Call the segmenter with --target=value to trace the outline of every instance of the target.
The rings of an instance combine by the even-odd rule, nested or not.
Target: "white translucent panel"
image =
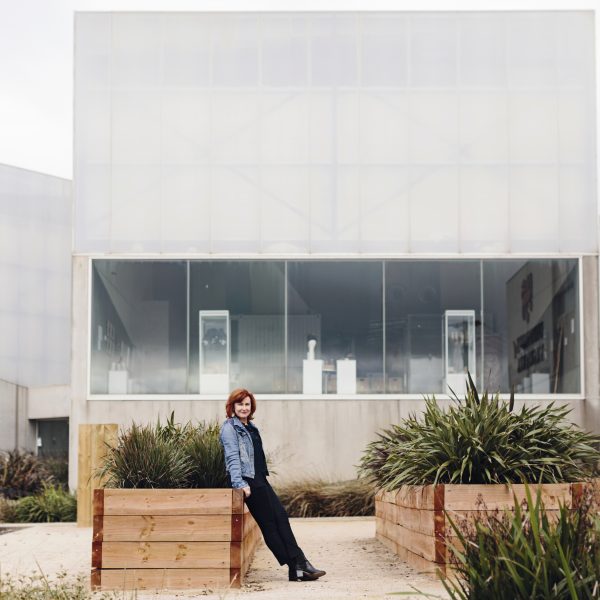
[[[472,87],[505,87],[507,80],[506,57],[506,43],[507,19],[504,15],[496,13],[480,14],[466,15],[460,20],[459,29],[459,82],[461,86]]]
[[[213,33],[212,40],[212,83],[216,86],[241,87],[259,85],[259,62],[258,17],[248,15],[242,16],[233,14],[225,18],[222,16],[215,21],[216,29]]]
[[[101,90],[81,91],[77,96],[77,121],[76,125],[78,134],[77,139],[77,162],[106,163],[110,161],[111,143],[111,97],[108,89]]]
[[[564,86],[589,87],[594,78],[594,58],[595,54],[594,43],[594,13],[590,11],[581,11],[579,12],[571,12],[561,15],[558,31],[558,84]]]
[[[409,193],[410,201],[410,246],[411,252],[459,252],[458,176],[457,169],[445,167],[416,167],[411,170],[410,189]]]
[[[561,163],[580,162],[586,162],[591,165],[594,160],[595,133],[590,124],[594,122],[594,106],[590,95],[579,92],[570,92],[566,91],[560,93],[558,97],[558,124],[559,154]]]
[[[508,168],[503,167],[463,167],[460,171],[460,210],[461,252],[486,253],[505,253],[509,251],[509,207],[508,184]]]
[[[363,93],[359,98],[359,117],[360,131],[359,154],[360,162],[367,164],[405,164],[409,159],[408,151],[410,123],[409,104],[406,94],[394,93],[384,95]]]
[[[64,180],[20,169],[0,165],[0,287],[1,293],[0,310],[0,379],[27,386],[68,383],[70,358],[71,216],[71,188]],[[55,328],[63,342],[58,342],[48,351],[44,344],[51,328]],[[63,291],[59,297],[54,293],[58,287]],[[54,366],[50,369],[47,365],[50,361]]]
[[[160,14],[142,13],[122,13],[117,18],[113,15],[111,22],[111,81],[113,86],[130,88],[155,86],[161,83],[161,41],[162,20]]]
[[[260,109],[261,118],[260,127],[260,159],[265,164],[285,163],[304,164],[308,161],[309,155],[308,143],[309,117],[306,96],[300,93],[274,93],[262,93]]]
[[[116,164],[159,164],[161,160],[161,99],[158,94],[138,91],[115,91],[112,96],[112,161]]]
[[[362,30],[360,64],[360,77],[362,86],[385,87],[405,87],[408,82],[408,17],[387,15],[379,16],[371,14],[364,17]]]
[[[211,222],[211,252],[258,252],[260,248],[259,193],[259,176],[257,170],[242,167],[222,168],[215,167],[212,171]]]
[[[457,16],[440,14],[414,16],[410,20],[410,84],[415,87],[451,87],[457,84]]]
[[[166,85],[187,87],[196,86],[207,86],[210,81],[210,23],[203,15],[193,14],[188,14],[186,19],[182,19],[179,15],[167,14],[163,17],[162,25],[164,38],[170,42],[164,46],[162,55],[163,67],[163,80]]]
[[[358,73],[357,54],[358,42],[356,34],[356,22],[354,18],[341,15],[334,16],[317,16],[313,17],[310,45],[310,79],[313,86],[352,86],[358,83]]]
[[[189,252],[210,252],[210,176],[209,169],[189,166],[169,166],[164,168],[162,178],[162,237],[163,245],[166,239],[165,249]]]
[[[189,90],[177,90],[175,91],[166,91],[162,97],[162,126],[161,141],[164,163],[174,165],[196,163],[205,164],[209,162],[211,151],[211,134],[210,101],[207,93]]]
[[[512,13],[508,18],[508,80],[511,87],[526,88],[552,86],[556,85],[557,50],[556,45],[558,23],[557,13],[530,12],[526,13]]]
[[[445,92],[414,92],[409,95],[410,117],[409,140],[409,157],[412,162],[421,163],[452,163],[458,161],[458,101],[455,93],[449,91]]]
[[[557,104],[555,96],[548,93],[516,93],[511,95],[509,109],[509,145],[510,158],[512,162],[555,162],[558,157],[558,126]]]
[[[333,160],[334,148],[337,148],[337,141],[334,134],[336,121],[335,116],[335,96],[333,93],[323,92],[319,93],[311,92],[308,97],[308,106],[310,123],[308,131],[309,141],[309,152],[310,162],[314,164],[324,163],[328,163]]]
[[[409,201],[409,170],[405,168],[391,167],[373,167],[361,168],[360,175],[361,205],[361,250],[367,252],[380,252],[401,253],[409,251],[410,220]]]
[[[340,164],[356,164],[360,162],[360,142],[359,135],[360,126],[359,107],[360,105],[358,93],[348,93],[340,92],[335,95],[333,109],[335,112],[335,131],[333,132],[335,136],[335,156],[334,161]]]
[[[261,82],[263,86],[285,87],[283,86],[304,87],[308,84],[308,42],[306,18],[295,16],[274,16],[266,15],[261,17],[260,25],[261,37]]]
[[[84,163],[75,170],[75,196],[78,200],[75,204],[75,249],[91,251],[108,251],[111,237],[111,197],[112,193],[111,182],[111,169],[109,164],[100,166]]]
[[[560,196],[559,215],[559,250],[563,252],[595,252],[597,248],[597,219],[593,218],[596,207],[594,197],[595,179],[588,169],[580,167],[571,167],[565,166],[559,170],[559,192]]]
[[[141,252],[160,251],[161,229],[162,220],[161,209],[161,171],[152,166],[136,166],[132,165],[120,166],[115,165],[112,170],[111,211],[111,250],[119,252]]]
[[[283,168],[265,168],[261,169],[260,178],[261,241],[261,251],[276,253],[307,253],[309,249],[309,222],[310,214],[309,191],[309,176],[307,167]]]
[[[558,251],[559,219],[558,191],[556,184],[556,170],[550,167],[526,166],[524,167],[512,167],[509,174],[510,198],[510,251],[515,252],[546,252]]]
[[[498,163],[506,163],[508,159],[508,150],[509,144],[508,133],[508,110],[506,96],[485,92],[466,92],[461,94],[459,98],[460,143],[460,157],[462,162],[477,162],[488,161]]]
[[[110,85],[111,28],[112,17],[109,13],[89,15],[78,11],[75,15],[75,69],[77,76],[75,83],[78,89],[108,89]]]
[[[336,171],[323,168],[313,168],[310,172],[310,247],[312,252],[357,252],[359,245],[360,204],[358,175],[357,170],[340,168]]]
[[[211,156],[216,163],[256,163],[258,156],[259,127],[258,123],[259,113],[259,97],[256,93],[248,92],[235,92],[214,92],[211,97],[211,143],[210,148]]]

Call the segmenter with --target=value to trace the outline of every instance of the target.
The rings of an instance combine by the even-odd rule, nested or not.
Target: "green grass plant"
[[[334,517],[357,516],[374,516],[374,487],[372,483],[363,478],[338,482],[328,482],[319,478],[308,478],[281,485],[276,485],[276,490],[279,497],[290,517]]]
[[[515,499],[513,511],[491,513],[469,525],[458,525],[450,519],[455,534],[463,550],[453,550],[456,576],[441,581],[452,600],[583,600],[600,598],[600,508],[598,504],[598,489],[588,487],[575,509],[560,506],[558,518],[553,519],[545,509],[539,489],[534,498],[527,485],[525,502],[523,506]]]
[[[37,494],[21,498],[16,502],[12,508],[12,521],[23,523],[60,522],[69,522],[76,521],[77,503],[76,497],[61,487],[50,484],[45,484],[41,492]]]
[[[119,432],[117,443],[114,447],[108,447],[103,466],[98,470],[97,475],[106,478],[106,486],[117,488],[189,488],[228,487],[223,452],[219,439],[220,426],[216,423],[193,423],[177,424],[173,412],[165,424],[147,425],[132,424],[130,428]]]
[[[571,409],[552,403],[546,406],[525,405],[518,411],[514,411],[514,393],[508,402],[486,392],[480,396],[469,374],[467,392],[463,400],[455,396],[447,411],[441,408],[434,397],[425,398],[425,410],[420,419],[413,415],[379,434],[378,439],[369,444],[361,459],[360,472],[384,489],[392,490],[406,484],[465,483],[476,484],[530,482],[549,483],[579,481],[593,474],[600,459],[598,447],[600,437],[584,432],[566,420]]]

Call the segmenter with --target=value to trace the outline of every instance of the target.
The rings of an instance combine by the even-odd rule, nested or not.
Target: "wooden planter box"
[[[243,491],[231,489],[95,489],[94,494],[91,585],[93,590],[148,589],[191,589],[240,587],[257,545],[261,538],[259,529],[243,501]]]
[[[441,484],[422,486],[405,486],[394,492],[379,491],[376,495],[376,537],[397,555],[420,571],[434,575],[438,570],[445,575],[451,554],[450,545],[458,546],[455,534],[448,520],[448,515],[457,524],[484,517],[486,512],[505,509],[514,506],[513,494],[521,501],[526,498],[525,486],[520,484],[504,485]],[[583,492],[584,483],[556,484],[529,485],[533,498],[540,487],[546,511],[558,515],[559,503],[571,508]]]

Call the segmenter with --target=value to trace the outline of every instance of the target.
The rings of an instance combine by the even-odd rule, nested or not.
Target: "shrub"
[[[444,580],[443,584],[452,600],[508,600],[531,599],[576,600],[600,598],[600,520],[597,489],[595,495],[590,485],[574,511],[561,506],[557,520],[548,517],[541,499],[541,490],[533,500],[530,490],[526,488],[526,502],[522,508],[515,499],[513,512],[487,514],[485,521],[478,520],[469,526],[458,526],[451,520],[452,527],[464,551],[454,550],[454,563],[458,577]]]
[[[116,447],[108,447],[103,467],[99,470],[99,475],[106,478],[107,487],[124,488],[173,488],[182,487],[182,482],[186,481],[192,469],[191,462],[180,444],[172,440],[157,427],[138,425],[134,423],[129,430],[120,432]]]
[[[188,477],[188,487],[195,488],[222,488],[229,487],[223,449],[220,442],[220,426],[216,423],[206,425],[202,424],[197,427],[193,435],[188,436],[184,449],[191,461],[193,467]]]
[[[11,523],[15,522],[15,510],[18,500],[13,500],[0,496],[0,522]]]
[[[133,424],[129,429],[120,432],[116,447],[108,447],[104,463],[96,475],[106,478],[108,487],[125,488],[163,488],[228,487],[223,452],[219,439],[220,426],[216,423],[175,424],[173,412],[164,426],[159,422],[154,426]]]
[[[600,456],[597,446],[600,438],[582,431],[565,420],[571,409],[550,404],[545,407],[525,406],[518,412],[514,412],[514,394],[507,403],[485,392],[481,398],[469,375],[467,393],[463,402],[456,397],[448,410],[441,410],[434,397],[427,398],[423,418],[419,419],[414,415],[380,434],[378,439],[368,446],[361,460],[360,471],[385,489],[394,490],[405,484],[454,483],[567,482],[585,479],[592,474]]]
[[[76,508],[77,504],[75,496],[65,491],[60,487],[56,487],[52,485],[45,485],[41,493],[19,499],[14,507],[14,522],[23,522],[32,523],[76,521]]]
[[[8,498],[13,499],[18,498],[39,492],[42,488],[44,483],[51,483],[53,479],[51,474],[43,462],[31,453],[17,450],[9,452],[0,453],[0,494]]]
[[[277,487],[277,493],[290,517],[317,517],[372,516],[374,512],[374,486],[364,478],[332,483],[315,478],[298,481]]]
[[[56,485],[60,485],[63,489],[68,490],[68,455],[52,455],[54,456],[43,457],[39,458],[40,463],[44,466],[46,470],[50,475],[53,481]]]

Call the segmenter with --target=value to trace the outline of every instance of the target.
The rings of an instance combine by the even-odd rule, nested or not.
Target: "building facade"
[[[319,13],[79,13],[75,21],[75,226],[73,273],[71,483],[76,482],[77,423],[151,421],[174,410],[178,420],[222,418],[225,397],[236,386],[253,390],[261,403],[256,418],[282,476],[318,475],[338,479],[353,477],[361,451],[376,431],[423,407],[422,395],[461,393],[467,368],[482,388],[507,394],[513,387],[520,402],[564,401],[572,405],[575,422],[600,429],[598,382],[598,277],[594,17],[593,12]]]

